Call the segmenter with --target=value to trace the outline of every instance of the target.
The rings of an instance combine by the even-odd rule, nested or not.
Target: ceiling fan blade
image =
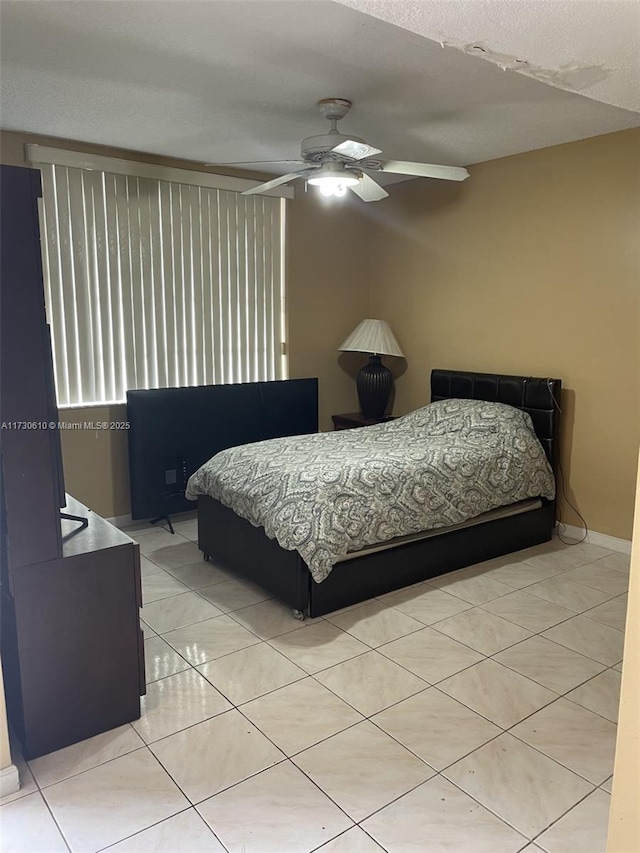
[[[360,198],[366,202],[376,201],[388,197],[389,194],[374,180],[369,175],[362,173],[359,185],[348,187]]]
[[[419,177],[427,177],[447,180],[462,181],[469,177],[469,173],[466,168],[392,160],[382,162],[380,171]]]
[[[347,139],[332,148],[331,152],[345,156],[356,161],[372,157],[383,152],[380,150],[362,141]]]
[[[285,159],[283,160],[255,161],[243,161],[225,162],[205,163],[206,166],[222,166],[226,167],[230,166],[249,165],[265,165],[283,163],[303,163],[304,161],[297,159]]]
[[[291,173],[276,178],[270,181],[263,183],[243,192],[242,195],[250,195],[262,193],[300,177],[305,177],[312,173],[314,170],[304,170]]]

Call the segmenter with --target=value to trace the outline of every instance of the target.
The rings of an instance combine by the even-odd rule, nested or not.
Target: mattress
[[[539,509],[543,502],[539,499],[527,499],[507,506],[503,506],[486,512],[460,523],[423,531],[421,533],[397,537],[375,546],[349,552],[337,562],[341,564],[354,559],[390,549],[403,544],[419,541],[462,529],[475,526],[490,521],[516,515]]]

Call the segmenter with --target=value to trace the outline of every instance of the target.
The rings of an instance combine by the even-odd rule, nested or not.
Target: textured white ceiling
[[[426,0],[335,0],[340,3],[441,43],[452,46],[495,63],[502,68],[516,71],[562,89],[577,92],[599,101],[631,110],[640,110],[640,2],[636,0]]]
[[[391,158],[464,165],[639,125],[639,114],[553,87],[451,47],[410,30],[425,27],[424,10],[433,8],[441,15],[438,27],[449,40],[465,41],[475,27],[466,12],[457,17],[446,11],[460,3],[384,3],[375,13],[402,17],[402,27],[330,0],[304,2],[167,0],[158,3],[145,0],[46,0],[38,3],[4,0],[0,4],[1,121],[2,127],[217,163],[297,158],[302,137],[325,132],[327,125],[313,106],[320,97],[347,97],[355,106],[340,128],[363,137]],[[525,16],[520,27],[512,16],[504,41],[490,36],[504,29],[494,4],[474,0],[473,7],[487,7],[479,19],[487,25],[479,35],[492,51],[512,51],[528,40],[542,52],[542,36],[531,40],[532,14]],[[591,33],[593,64],[601,64],[600,45],[611,38],[600,29]],[[509,0],[508,7],[567,6],[550,2]],[[576,63],[572,53],[554,54],[556,62]],[[522,51],[533,62],[547,62],[547,55]],[[263,169],[283,173],[292,167],[278,164]],[[448,20],[458,24],[457,37],[449,33]],[[592,49],[581,42],[581,62]],[[630,38],[622,46],[627,54],[634,49]],[[348,0],[364,4],[372,11],[369,0]],[[578,14],[583,2],[572,4]]]

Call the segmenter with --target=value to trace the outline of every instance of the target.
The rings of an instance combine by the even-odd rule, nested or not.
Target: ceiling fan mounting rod
[[[335,123],[346,116],[350,110],[352,105],[350,100],[339,98],[326,98],[317,102],[318,108],[324,117],[328,119],[335,127]]]

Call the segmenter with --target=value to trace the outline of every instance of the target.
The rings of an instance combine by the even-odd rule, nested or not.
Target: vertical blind
[[[127,389],[134,389],[265,380],[285,378],[284,337],[284,200],[276,197],[244,196],[236,192],[155,179],[43,163],[41,216],[45,295],[51,328],[59,406],[124,401]]]

